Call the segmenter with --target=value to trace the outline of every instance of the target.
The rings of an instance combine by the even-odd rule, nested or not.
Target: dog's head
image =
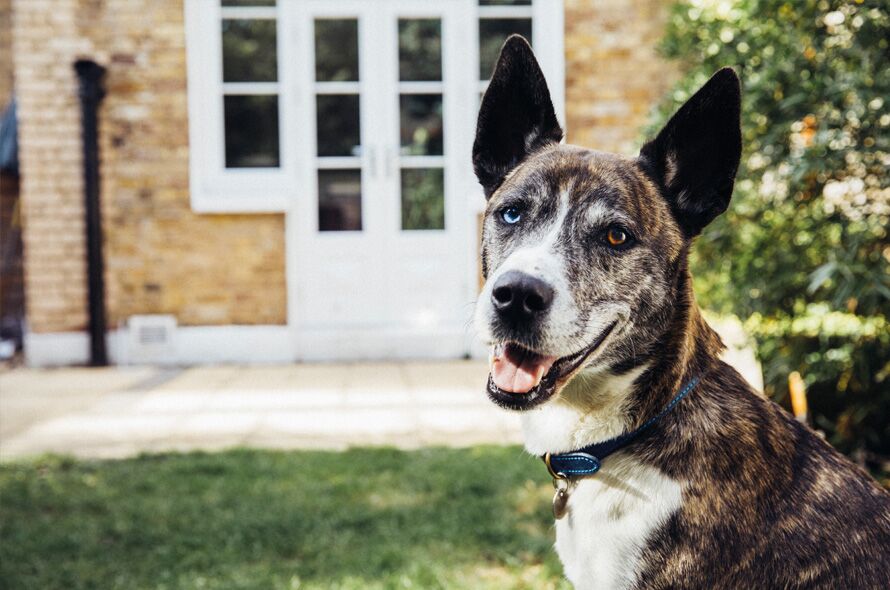
[[[492,346],[489,394],[495,402],[512,409],[527,409],[550,399],[581,370],[605,370],[627,365],[635,355],[656,345],[673,316],[677,283],[685,271],[689,241],[728,206],[741,151],[739,79],[731,69],[719,70],[671,119],[635,159],[561,144],[562,135],[543,75],[526,40],[514,35],[505,43],[480,109],[473,153],[474,169],[488,199],[484,222],[482,252],[485,283],[476,308],[476,327]]]

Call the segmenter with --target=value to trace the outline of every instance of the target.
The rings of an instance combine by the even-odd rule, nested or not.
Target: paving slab
[[[125,368],[112,370],[87,368],[53,369],[26,369],[0,370],[0,442],[28,430],[31,426],[49,419],[85,410],[113,392],[126,390],[136,386],[155,374],[156,370],[148,368]]]
[[[269,366],[227,366],[184,368],[128,368],[39,370],[20,368],[0,373],[0,459],[8,460],[49,452],[100,458],[126,457],[145,452],[225,449],[240,446],[287,449],[318,448],[340,449],[357,445],[390,445],[412,449],[425,445],[468,445],[484,443],[519,443],[519,418],[492,405],[483,392],[488,369],[478,361],[435,362],[312,364]]]

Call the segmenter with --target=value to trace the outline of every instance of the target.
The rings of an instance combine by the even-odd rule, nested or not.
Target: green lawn
[[[165,454],[120,461],[79,461],[55,457],[0,466],[0,588],[58,589],[93,588],[298,588],[302,589],[449,588],[568,588],[552,548],[553,534],[549,503],[552,488],[541,463],[515,447],[479,447],[459,450],[439,448],[408,452],[386,449],[357,449],[344,452],[280,452],[240,450],[216,454]]]

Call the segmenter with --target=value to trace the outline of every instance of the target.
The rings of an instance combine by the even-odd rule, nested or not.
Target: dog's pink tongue
[[[491,365],[491,372],[494,383],[502,390],[512,393],[522,394],[527,393],[539,384],[544,375],[549,371],[557,357],[539,355],[509,344],[504,347],[497,347],[493,355]]]

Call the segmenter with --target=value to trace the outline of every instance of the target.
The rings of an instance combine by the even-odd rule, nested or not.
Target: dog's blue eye
[[[510,206],[512,207],[508,207],[502,211],[501,216],[505,223],[510,224],[514,224],[519,222],[521,218],[521,211],[516,207]]]

